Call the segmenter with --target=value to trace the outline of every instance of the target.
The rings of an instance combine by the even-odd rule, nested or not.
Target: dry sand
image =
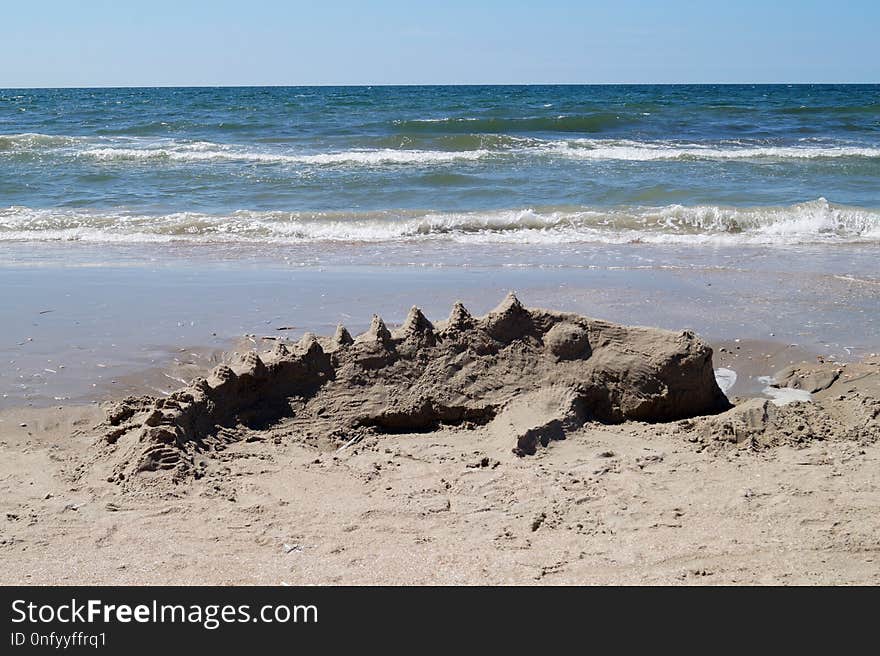
[[[313,338],[223,367],[169,399],[134,398],[123,404],[11,410],[0,413],[0,495],[4,512],[0,532],[1,583],[197,584],[794,583],[880,583],[880,444],[880,358],[845,365],[812,361],[779,373],[776,385],[812,395],[811,401],[779,406],[764,398],[741,398],[728,410],[712,375],[712,351],[694,335],[620,326],[546,311],[528,311],[510,299],[482,320],[456,309],[448,322],[434,326],[415,311],[399,330],[391,331],[379,320],[352,344],[343,332],[331,339]],[[791,364],[792,350],[761,353],[751,345],[728,345],[714,366],[749,358]]]

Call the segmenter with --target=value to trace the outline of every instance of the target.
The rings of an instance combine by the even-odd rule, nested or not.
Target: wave
[[[596,112],[584,115],[561,115],[554,117],[452,117],[400,120],[393,121],[394,128],[403,133],[527,133],[575,132],[592,133],[629,124],[643,117],[643,113]]]
[[[573,159],[596,160],[652,161],[663,160],[743,160],[766,159],[823,159],[846,158],[880,158],[880,148],[836,145],[831,146],[813,145],[789,146],[752,145],[743,142],[721,145],[712,145],[660,142],[643,142],[623,140],[586,140],[557,141],[542,146],[547,153]]]
[[[773,110],[781,114],[826,116],[829,115],[840,115],[863,114],[873,116],[880,112],[880,103],[867,103],[860,105],[806,105],[788,106],[777,108]]]
[[[489,150],[449,151],[439,151],[408,149],[357,149],[334,152],[295,155],[271,152],[250,151],[222,145],[206,143],[198,143],[174,147],[142,148],[95,148],[82,151],[79,156],[102,161],[128,161],[160,160],[182,162],[247,162],[280,164],[329,165],[356,165],[373,166],[387,164],[426,164],[479,159],[489,154]]]
[[[163,161],[187,163],[214,162],[233,162],[327,166],[338,165],[372,166],[390,164],[425,164],[477,160],[490,154],[488,148],[471,149],[460,147],[454,150],[434,150],[407,148],[362,148],[316,153],[288,152],[263,148],[252,145],[226,144],[204,141],[161,139],[144,139],[127,136],[105,137],[88,137],[24,133],[26,134],[0,135],[0,156],[5,151],[18,155],[27,154],[41,154],[48,150],[54,150],[62,156],[106,162],[141,161]]]
[[[517,136],[501,134],[462,133],[460,134],[434,135],[396,135],[363,139],[373,147],[396,149],[411,148],[451,151],[479,150],[508,151],[533,145],[540,144],[541,140]]]
[[[645,141],[580,138],[564,140],[554,140],[508,135],[468,134],[410,137],[386,137],[365,139],[368,146],[322,152],[301,152],[252,144],[229,144],[201,141],[166,139],[148,139],[128,136],[90,137],[27,133],[0,136],[0,156],[10,153],[17,156],[52,152],[61,157],[84,159],[101,162],[145,161],[187,163],[231,162],[285,165],[322,166],[426,165],[459,161],[472,161],[488,158],[512,158],[535,157],[609,161],[796,160],[838,159],[843,158],[880,159],[880,147],[827,143],[804,140],[795,145],[776,145],[746,141],[728,141],[709,144],[661,141]]]
[[[52,135],[36,133],[23,133],[19,134],[0,134],[0,151],[24,152],[48,149],[46,148],[69,147],[75,145],[85,140],[85,137],[80,137],[61,135]]]
[[[55,210],[12,207],[0,211],[0,241],[169,242],[213,243],[220,242],[292,243],[315,242],[377,242],[439,240],[468,243],[633,243],[715,245],[757,244],[770,245],[811,244],[880,243],[880,210],[834,205],[823,199],[789,206],[765,207],[679,206],[624,208],[559,208],[498,210],[479,212],[380,211],[355,213],[333,212],[272,212],[238,211],[223,215],[182,212],[160,215],[146,215],[120,211]]]

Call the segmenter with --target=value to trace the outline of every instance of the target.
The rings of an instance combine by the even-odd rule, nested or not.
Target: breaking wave
[[[549,143],[544,146],[547,152],[574,159],[618,160],[635,161],[670,160],[723,160],[796,159],[861,158],[880,158],[880,148],[835,145],[831,146],[814,145],[784,146],[754,145],[742,142],[719,145],[688,144],[684,143],[595,140],[584,139]]]
[[[558,208],[499,210],[479,212],[438,212],[392,211],[352,213],[336,212],[259,212],[242,210],[223,215],[186,212],[158,215],[137,214],[121,211],[54,210],[11,207],[0,211],[0,241],[159,242],[256,242],[279,243],[329,242],[373,242],[436,240],[476,243],[570,243],[574,242],[684,244],[754,244],[777,245],[823,243],[880,243],[880,210],[834,205],[822,199],[789,206],[769,207],[671,206],[609,209],[589,208]]]
[[[20,134],[0,134],[0,154],[5,151],[18,152],[36,151],[56,147],[69,147],[86,140],[82,137],[78,137],[61,135],[51,135],[35,133],[24,133]]]
[[[83,151],[81,156],[103,161],[136,160],[163,160],[187,162],[218,161],[324,165],[357,165],[372,166],[386,164],[424,164],[479,159],[489,152],[484,150],[477,150],[453,152],[394,149],[361,149],[336,152],[292,155],[280,153],[249,151],[206,143],[197,143],[182,147],[138,148],[96,148]]]
[[[561,140],[494,134],[441,134],[430,137],[423,135],[384,137],[367,146],[323,152],[301,152],[287,148],[271,148],[261,144],[229,144],[206,141],[143,138],[126,136],[104,137],[84,137],[25,133],[14,135],[0,135],[0,156],[54,156],[110,163],[138,162],[217,163],[228,162],[314,166],[370,167],[389,165],[426,165],[491,158],[524,158],[533,157],[578,160],[658,161],[667,160],[796,160],[852,158],[880,159],[880,148],[845,144],[825,144],[805,141],[796,145],[774,145],[745,141],[732,141],[710,144],[678,142],[580,138]]]

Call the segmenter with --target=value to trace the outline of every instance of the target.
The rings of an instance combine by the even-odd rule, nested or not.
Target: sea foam
[[[515,160],[534,158],[551,158],[588,161],[739,160],[805,160],[855,158],[880,159],[880,148],[854,145],[819,143],[805,141],[796,145],[771,145],[740,141],[706,144],[665,141],[650,141],[580,138],[561,140],[499,134],[458,134],[436,137],[439,148],[411,148],[401,147],[369,148],[364,147],[316,152],[253,144],[232,144],[204,141],[124,136],[94,137],[24,133],[0,136],[0,156],[36,154],[78,158],[113,163],[148,161],[185,163],[238,162],[265,164],[315,166],[341,166],[426,165],[460,161],[473,161],[489,158]],[[455,149],[441,149],[444,144],[454,145]],[[430,143],[423,136],[420,143]]]
[[[880,158],[880,148],[835,145],[757,146],[746,143],[732,143],[721,145],[712,145],[666,142],[644,142],[624,140],[609,140],[580,139],[565,141],[553,141],[534,146],[536,150],[552,155],[574,159],[593,160],[655,161],[664,160],[709,160],[802,159],[847,158]]]
[[[529,208],[466,212],[385,211],[363,212],[290,212],[241,210],[224,214],[185,212],[152,215],[120,210],[43,209],[14,206],[0,210],[0,241],[37,240],[107,241],[256,242],[296,243],[314,241],[371,242],[445,240],[472,243],[546,244],[575,242],[619,244],[636,243],[700,245],[762,245],[880,243],[880,210],[833,205],[823,199],[789,206],[740,208],[716,206],[670,206],[631,208]]]

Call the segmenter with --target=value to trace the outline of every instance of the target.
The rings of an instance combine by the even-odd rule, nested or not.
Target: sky
[[[716,83],[880,82],[880,3],[876,0],[726,0],[722,1],[536,0],[333,1],[305,2],[278,0],[0,0],[4,27],[0,47],[0,87],[375,84]]]

